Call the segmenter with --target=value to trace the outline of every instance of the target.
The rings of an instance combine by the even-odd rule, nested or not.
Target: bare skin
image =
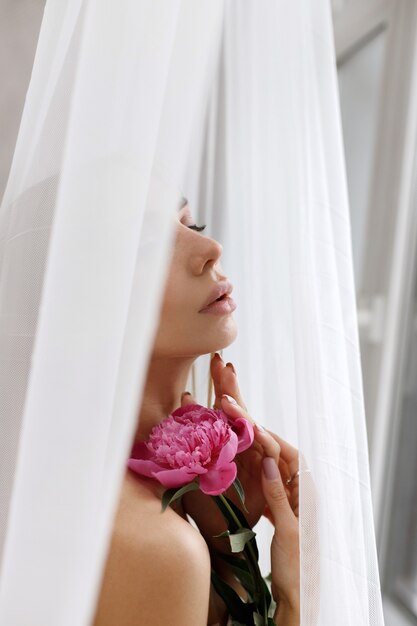
[[[161,515],[161,494],[165,489],[152,479],[142,478],[128,470],[123,481],[93,626],[160,626],[168,624],[173,626],[218,624],[224,626],[228,620],[225,607],[210,585],[210,553],[204,534],[205,520],[201,518],[200,532],[188,522],[186,508],[176,503]],[[232,314],[217,316],[200,312],[216,283],[225,278],[220,266],[222,247],[218,242],[189,227],[195,224],[187,204],[179,211],[176,237],[159,322],[149,366],[134,441],[147,438],[152,428],[183,403],[182,397],[192,364],[198,356],[221,350],[233,342],[237,334],[237,327]],[[211,368],[217,394],[221,390],[234,396],[245,411],[236,383],[228,374],[220,381],[222,366],[216,362]],[[257,519],[263,513],[274,521],[264,495],[259,498],[259,489],[252,489],[257,498]],[[276,624],[297,624],[292,600],[286,607],[285,620]],[[265,441],[257,437],[257,455],[261,459],[265,453]],[[221,407],[230,414],[230,408],[221,400]],[[273,451],[278,464],[277,439]],[[281,469],[285,467],[285,460],[281,461]]]

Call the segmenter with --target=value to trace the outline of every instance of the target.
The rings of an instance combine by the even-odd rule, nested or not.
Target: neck
[[[150,362],[146,380],[135,438],[135,441],[146,439],[152,427],[158,424],[169,414],[181,405],[181,395],[185,390],[189,372],[195,357],[179,357],[173,358],[153,356]]]

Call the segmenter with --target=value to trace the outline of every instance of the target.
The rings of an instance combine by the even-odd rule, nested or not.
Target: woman
[[[95,617],[94,626],[202,626],[228,623],[228,614],[225,606],[210,584],[211,565],[245,598],[245,592],[236,582],[224,562],[216,559],[214,551],[224,549],[224,543],[212,536],[224,530],[224,523],[213,502],[198,492],[189,493],[161,514],[161,495],[165,488],[152,479],[143,478],[127,469],[123,483]],[[184,390],[192,363],[197,357],[226,347],[236,338],[236,324],[231,314],[235,307],[230,295],[232,287],[220,270],[221,245],[214,239],[201,235],[203,228],[194,224],[187,202],[180,208],[173,254],[138,421],[135,441],[147,438],[152,427],[181,405],[194,402],[193,397]],[[274,620],[278,626],[299,625],[299,545],[298,522],[298,477],[294,477],[288,489],[282,481],[293,477],[298,467],[298,451],[277,436],[255,425],[255,440],[251,448],[238,456],[238,474],[245,490],[248,522],[253,526],[264,513],[276,527],[271,547],[272,593],[278,605]],[[233,364],[225,363],[217,353],[209,365],[216,395],[214,407],[220,408],[232,418],[243,416],[251,421],[240,393]],[[206,307],[222,294],[226,294],[214,305]],[[189,521],[188,515],[195,521],[198,531]]]

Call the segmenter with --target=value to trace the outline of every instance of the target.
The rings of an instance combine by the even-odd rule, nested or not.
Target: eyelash
[[[195,224],[191,225],[188,225],[187,227],[194,230],[199,232],[205,229],[206,227],[206,225],[198,226]]]
[[[189,228],[198,232],[199,232],[205,229],[206,227],[206,225],[199,226],[196,224],[193,224],[189,225],[185,225]],[[192,219],[190,210],[189,209],[188,205],[187,205],[184,212],[184,217],[190,219]]]

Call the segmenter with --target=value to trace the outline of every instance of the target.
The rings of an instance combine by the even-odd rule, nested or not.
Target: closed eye
[[[181,222],[183,218],[187,220],[187,221],[191,221],[192,217],[188,204],[186,204],[181,207],[180,215],[181,213]],[[200,232],[206,228],[206,225],[202,225],[200,226],[194,223],[195,224],[183,224],[189,228],[198,232]],[[186,200],[185,197],[184,200]]]

